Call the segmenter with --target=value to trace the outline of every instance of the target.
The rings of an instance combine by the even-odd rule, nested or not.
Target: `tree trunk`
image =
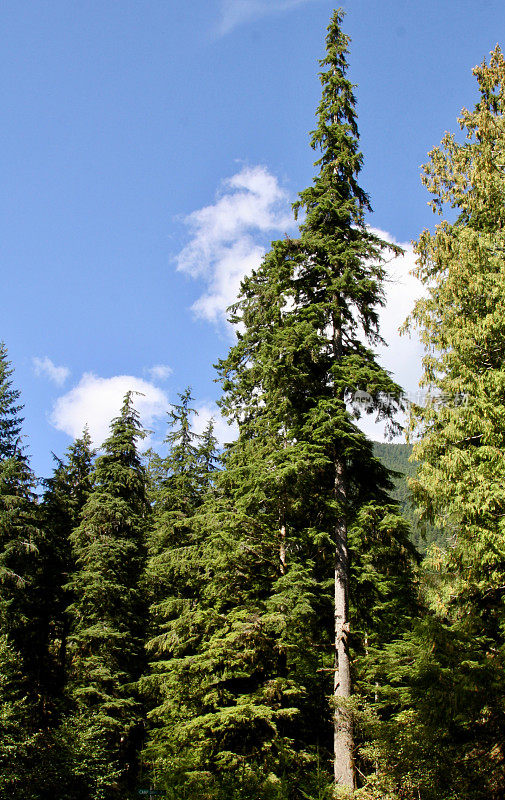
[[[284,515],[284,511],[281,516],[280,525],[280,540],[279,549],[280,571],[283,576],[286,572],[286,527]]]
[[[340,702],[351,697],[350,661],[348,647],[349,619],[348,604],[349,560],[347,542],[347,528],[345,516],[346,487],[344,465],[338,458],[335,465],[335,496],[340,508],[335,533],[335,597],[334,601],[335,647],[334,682],[334,785],[340,787],[354,789],[353,734],[352,716],[349,710]]]

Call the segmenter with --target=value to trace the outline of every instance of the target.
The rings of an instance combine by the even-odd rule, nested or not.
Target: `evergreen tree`
[[[417,275],[427,288],[427,296],[416,304],[411,322],[419,325],[426,350],[423,382],[428,394],[428,403],[413,410],[412,427],[418,437],[413,452],[420,465],[412,485],[425,516],[450,532],[449,548],[433,550],[425,567],[429,579],[424,595],[433,615],[385,652],[383,671],[391,672],[390,694],[381,698],[393,714],[382,756],[389,766],[390,786],[400,797],[437,799],[501,798],[505,790],[504,641],[505,618],[504,437],[505,278],[503,254],[504,246],[505,61],[498,46],[486,62],[475,68],[480,98],[473,111],[463,110],[459,123],[466,136],[462,142],[446,133],[441,146],[432,150],[422,178],[432,196],[433,209],[445,217],[432,232],[425,230],[417,243]]]
[[[198,443],[200,438],[191,428],[192,417],[197,413],[191,406],[193,400],[189,386],[183,393],[179,394],[180,404],[173,404],[168,414],[169,422],[169,430],[164,441],[168,448],[168,455],[164,458],[151,451],[149,455],[149,467],[152,498],[159,512],[166,511],[171,515],[185,518],[193,513],[198,497],[198,480],[199,468]],[[164,527],[171,529],[170,523]]]
[[[48,540],[43,530],[39,507],[34,496],[35,480],[28,463],[21,436],[22,423],[19,391],[13,388],[11,378],[12,373],[5,346],[0,345],[0,673],[0,784],[2,796],[37,800],[54,795],[55,786],[70,785],[69,775],[65,763],[67,752],[65,744],[50,728],[52,724],[52,704],[47,701],[51,693],[48,671],[48,616],[46,612],[51,605],[52,587],[45,582],[44,575],[52,558],[46,547]]]
[[[104,445],[104,453],[96,460],[93,488],[84,506],[80,524],[71,535],[76,568],[68,585],[74,601],[69,609],[73,624],[69,643],[70,665],[70,690],[74,705],[71,722],[76,732],[75,748],[81,760],[80,768],[91,798],[96,799],[132,796],[137,767],[136,758],[142,735],[142,713],[134,685],[140,676],[143,664],[143,642],[145,623],[145,605],[139,585],[144,569],[146,532],[150,511],[146,498],[145,473],[137,452],[137,441],[143,434],[130,392],[126,395],[120,415],[112,422],[110,435]]]
[[[404,525],[390,504],[387,473],[373,454],[373,448],[356,426],[348,404],[358,390],[368,391],[376,414],[389,422],[401,390],[377,363],[371,347],[378,342],[377,309],[382,301],[383,257],[389,246],[368,231],[364,217],[370,205],[356,178],[361,166],[352,87],[345,76],[347,39],[340,31],[341,15],[338,11],[330,23],[322,77],[323,95],[312,145],[322,152],[314,185],[301,194],[296,209],[307,212],[298,238],[274,242],[260,268],[244,281],[232,320],[242,323],[236,344],[219,366],[224,388],[223,410],[239,423],[239,440],[227,449],[213,492],[191,522],[191,594],[172,608],[172,620],[157,642],[168,666],[165,707],[171,706],[171,745],[160,780],[179,797],[285,798],[321,792],[328,783],[327,765],[333,749],[334,785],[352,790],[354,783],[354,741],[349,703],[351,692],[349,596],[351,569],[348,546],[359,548],[352,569],[360,573],[350,596],[357,624],[377,643],[383,642],[400,614],[393,597],[413,597]],[[396,570],[387,555],[403,555]]]
[[[426,518],[420,519],[409,483],[409,478],[414,478],[417,471],[418,464],[412,457],[412,444],[383,442],[374,442],[374,453],[391,473],[394,486],[392,497],[398,504],[402,514],[411,526],[411,541],[420,553],[425,553],[433,544],[444,548],[447,544],[447,533],[442,529],[437,527]]]
[[[66,678],[67,644],[69,629],[69,618],[66,610],[70,602],[65,586],[74,567],[72,558],[70,536],[73,530],[79,525],[81,512],[92,488],[92,470],[94,454],[89,433],[86,428],[81,436],[68,449],[65,460],[56,459],[57,464],[52,477],[44,481],[45,491],[41,506],[42,534],[39,547],[41,564],[39,586],[39,602],[41,620],[45,638],[46,662],[44,666],[44,684],[49,706],[53,705],[53,710],[61,709]]]
[[[359,389],[371,395],[371,408],[381,418],[390,419],[401,393],[388,374],[379,366],[372,348],[379,340],[377,311],[383,301],[384,255],[397,249],[373,235],[365,224],[365,213],[370,210],[369,200],[356,180],[361,167],[353,88],[346,76],[348,38],[340,29],[342,14],[335,12],[328,30],[326,58],[321,62],[322,99],[318,111],[318,126],[312,135],[311,146],[320,151],[319,172],[312,185],[301,193],[294,212],[305,212],[299,238],[275,242],[259,270],[244,282],[235,317],[246,330],[220,367],[226,392],[225,409],[240,418],[272,416],[272,425],[292,445],[301,469],[325,472],[327,518],[334,520],[326,531],[334,545],[334,652],[334,784],[350,788],[354,785],[352,722],[347,702],[351,695],[351,674],[349,652],[349,585],[350,567],[347,535],[358,508],[388,481],[375,459],[369,444],[353,420],[347,404]]]
[[[28,463],[21,437],[22,419],[20,415],[22,408],[19,402],[20,392],[12,387],[11,375],[13,371],[7,358],[7,352],[4,344],[0,344],[0,630],[21,660],[23,674],[25,678],[25,691],[30,693],[32,700],[36,703],[40,684],[40,650],[38,638],[38,614],[33,594],[37,567],[37,548],[39,533],[37,525],[37,511],[34,492],[35,480]]]
[[[193,597],[198,596],[200,575],[195,563],[196,542],[191,520],[210,489],[216,465],[216,441],[211,420],[203,434],[199,436],[191,430],[192,417],[196,412],[191,406],[193,399],[189,388],[179,395],[181,403],[172,405],[169,415],[169,430],[164,442],[168,445],[168,455],[164,458],[152,453],[149,461],[153,487],[153,523],[149,546],[149,559],[147,571],[147,583],[150,602],[150,637],[146,648],[151,655],[150,673],[142,682],[145,694],[151,707],[149,716],[151,721],[150,733],[143,757],[152,775],[165,771],[174,749],[174,717],[179,714],[178,703],[180,695],[174,683],[173,664],[170,659],[167,641],[174,637],[186,618],[184,612]]]
[[[23,406],[19,403],[20,392],[12,387],[11,377],[13,370],[8,359],[6,344],[0,341],[0,456],[2,460],[17,455],[20,451],[22,424],[23,420],[20,416]]]
[[[28,723],[28,715],[27,700],[19,656],[9,643],[5,634],[0,634],[0,797],[22,798],[20,783],[26,788],[27,780],[27,764],[35,736]]]

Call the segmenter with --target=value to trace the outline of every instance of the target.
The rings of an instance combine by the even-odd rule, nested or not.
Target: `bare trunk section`
[[[283,576],[286,572],[286,526],[283,521],[280,528],[280,542],[279,549],[280,567],[280,571]]]
[[[345,517],[346,485],[343,461],[337,460],[335,466],[335,495],[341,509],[335,532],[335,573],[334,596],[335,653],[334,676],[334,786],[353,790],[355,784],[353,754],[353,733],[352,714],[341,702],[351,698],[351,683],[350,662],[348,646],[348,634],[350,629],[348,604],[349,560],[347,541],[347,527]]]
[[[347,522],[346,518],[347,488],[344,461],[336,456],[335,463],[335,480],[334,489],[338,512],[338,517],[335,528],[334,620],[334,716],[334,788],[340,787],[352,791],[355,787],[353,720],[350,710],[345,707],[345,701],[351,698],[351,678],[348,636],[350,631],[349,610],[349,559],[347,539]],[[335,310],[332,322],[333,332],[332,340],[334,357],[337,363],[342,362],[342,327],[340,309],[340,298],[337,293],[334,298]]]

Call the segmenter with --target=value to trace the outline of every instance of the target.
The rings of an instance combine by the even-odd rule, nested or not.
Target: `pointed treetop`
[[[97,459],[95,469],[95,479],[97,485],[107,492],[111,489],[113,493],[128,498],[132,495],[138,495],[140,502],[144,503],[145,477],[145,471],[141,462],[136,443],[147,435],[140,422],[139,415],[133,404],[133,391],[128,391],[125,396],[120,415],[113,420],[110,427],[110,434],[103,446],[103,454]]]
[[[4,342],[0,342],[0,459],[9,458],[22,451],[21,440],[21,431],[23,420],[19,415],[23,407],[19,402],[20,391],[12,388],[11,377],[13,370],[7,356],[7,349]]]
[[[123,436],[126,442],[131,442],[130,446],[134,448],[138,439],[143,439],[147,435],[140,422],[140,416],[133,403],[133,395],[138,393],[130,390],[125,393],[122,407],[119,416],[113,419],[110,428],[110,435],[103,445],[106,452],[113,445],[117,446]]]
[[[200,437],[191,430],[191,419],[193,415],[197,414],[196,410],[190,406],[194,399],[191,394],[191,387],[187,387],[182,393],[177,393],[181,402],[179,404],[173,403],[168,414],[171,427],[165,438],[165,443],[171,445],[173,451],[177,446],[181,449],[181,454],[185,455],[192,450],[192,443]]]
[[[324,219],[328,209],[338,204],[340,217],[344,222],[350,217],[353,224],[364,225],[364,213],[371,210],[368,196],[357,183],[357,176],[361,169],[363,160],[359,147],[359,138],[354,91],[355,87],[346,76],[348,68],[347,56],[350,39],[340,28],[344,14],[340,8],[332,16],[326,39],[326,57],[319,62],[324,71],[319,74],[322,85],[322,96],[317,111],[318,126],[311,133],[311,147],[321,152],[321,156],[314,164],[321,169],[312,186],[300,193],[300,198],[293,206],[296,217],[301,207],[307,210],[307,222],[301,226],[302,231],[320,223],[321,213]],[[326,194],[327,202],[321,200]]]

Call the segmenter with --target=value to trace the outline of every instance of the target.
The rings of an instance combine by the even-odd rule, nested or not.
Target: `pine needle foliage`
[[[362,650],[361,634],[367,625],[375,642],[385,640],[401,610],[401,596],[412,596],[410,566],[405,527],[388,497],[388,473],[374,456],[372,445],[356,427],[351,399],[358,390],[370,392],[374,412],[394,430],[393,413],[400,400],[400,389],[377,362],[372,347],[380,341],[377,312],[383,300],[384,259],[399,249],[377,238],[364,223],[370,202],[356,180],[363,160],[359,151],[353,88],[346,76],[348,39],[341,31],[342,14],[336,11],[330,23],[321,77],[323,92],[311,145],[320,152],[314,184],[303,192],[294,210],[304,217],[298,237],[273,242],[260,267],[242,282],[240,297],[230,316],[238,326],[236,343],[218,367],[224,391],[221,407],[239,426],[239,439],[226,450],[211,493],[189,522],[182,564],[184,585],[189,590],[164,604],[165,628],[151,645],[158,650],[164,700],[154,714],[166,727],[160,740],[156,784],[176,797],[209,798],[227,797],[284,798],[323,796],[331,783],[334,714],[333,685],[335,650],[334,572],[340,570],[347,603],[351,570],[338,548],[356,547],[352,604],[360,628],[356,653]],[[387,551],[393,559],[401,554],[397,571],[388,560]]]
[[[447,133],[424,167],[422,179],[432,197],[433,210],[443,217],[433,232],[425,229],[415,247],[418,257],[416,273],[428,292],[416,305],[409,323],[419,326],[426,350],[423,381],[430,399],[426,406],[413,408],[411,425],[416,437],[412,454],[421,464],[411,485],[424,514],[451,534],[447,548],[433,548],[425,564],[425,600],[432,614],[385,652],[382,673],[390,675],[389,689],[380,700],[392,712],[384,749],[378,751],[390,774],[389,790],[396,796],[432,800],[464,800],[502,797],[505,790],[505,683],[503,679],[505,614],[504,448],[504,324],[505,274],[504,270],[505,60],[498,46],[488,60],[474,69],[480,97],[473,111],[463,110],[459,121],[464,138]]]
[[[88,785],[89,797],[95,800],[132,796],[137,770],[137,753],[142,737],[142,712],[135,686],[144,665],[143,648],[146,611],[140,584],[145,564],[145,539],[150,513],[146,497],[145,472],[137,451],[137,443],[143,434],[130,391],[125,397],[120,415],[112,422],[110,435],[103,446],[104,453],[96,459],[93,488],[83,508],[81,522],[71,535],[71,539],[76,568],[67,587],[74,600],[68,610],[72,620],[72,632],[69,642],[70,668],[69,683],[74,709],[71,720],[76,732],[75,746],[82,774]]]
[[[89,433],[86,428],[82,436],[74,441],[62,459],[55,458],[57,464],[52,476],[44,481],[45,490],[40,509],[42,534],[39,547],[41,564],[39,585],[40,591],[39,601],[44,630],[46,657],[44,668],[44,683],[46,695],[47,713],[58,721],[66,705],[65,690],[67,675],[67,648],[70,624],[67,608],[71,602],[66,586],[75,567],[73,560],[70,538],[72,531],[79,525],[82,509],[92,489],[92,473],[94,454]]]
[[[194,640],[196,634],[187,630],[188,610],[200,595],[203,572],[201,568],[197,534],[192,523],[193,518],[211,490],[218,459],[212,419],[201,436],[192,430],[193,419],[197,412],[191,406],[193,399],[189,386],[179,397],[181,403],[173,404],[168,416],[169,428],[165,440],[169,450],[164,458],[151,454],[149,461],[150,472],[154,479],[152,483],[153,523],[149,543],[149,559],[145,575],[150,603],[150,620],[147,647],[150,660],[149,673],[142,679],[142,687],[149,709],[149,735],[143,754],[143,760],[148,776],[152,779],[172,773],[172,764],[178,745],[177,723],[184,714],[185,681],[178,683],[178,656],[188,639]],[[176,776],[170,783],[178,783]]]
[[[37,523],[37,511],[34,492],[35,480],[29,466],[21,434],[23,420],[21,416],[20,392],[13,387],[11,378],[13,371],[8,360],[6,346],[2,343],[0,347],[0,630],[20,657],[26,682],[25,690],[30,692],[35,700],[39,681],[38,615],[34,595],[38,558],[37,544],[40,532]]]

